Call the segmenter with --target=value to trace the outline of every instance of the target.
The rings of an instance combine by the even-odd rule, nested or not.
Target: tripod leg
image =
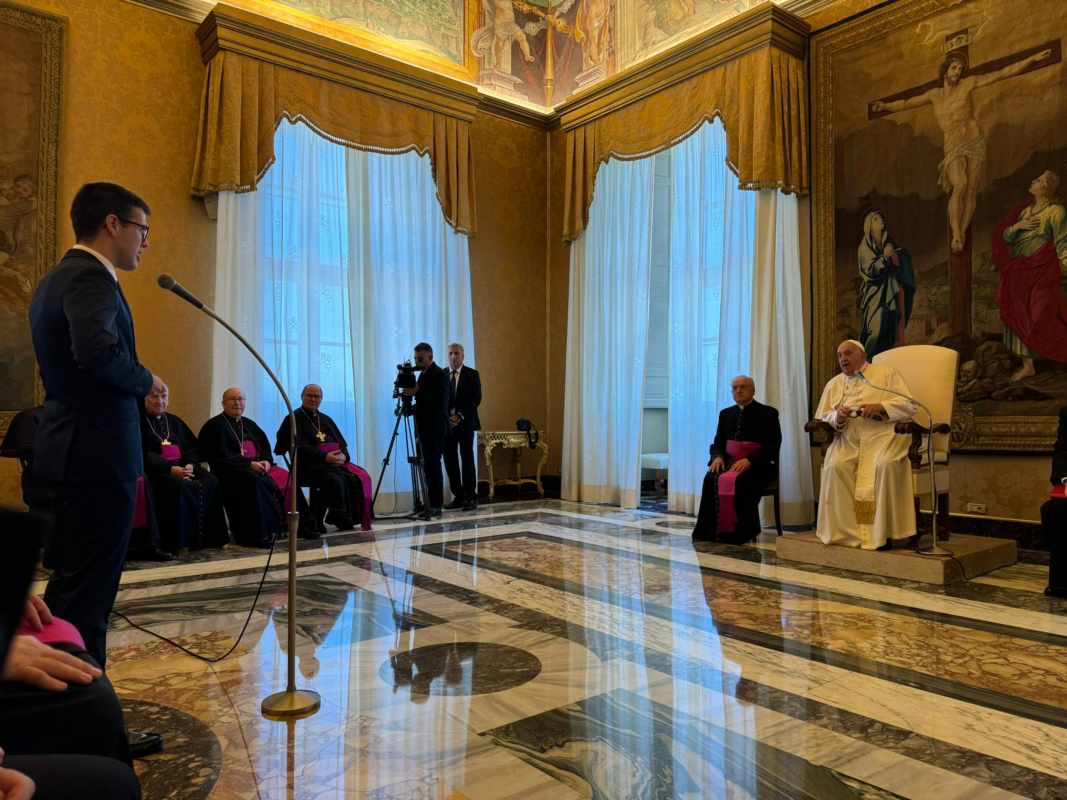
[[[383,459],[382,466],[375,488],[374,494],[372,500],[372,509],[376,503],[385,472],[390,462],[391,456],[395,445],[402,419],[402,409],[398,403],[396,414],[396,421],[391,436],[387,451]]]

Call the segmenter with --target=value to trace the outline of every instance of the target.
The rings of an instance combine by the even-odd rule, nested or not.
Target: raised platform
[[[1017,544],[1013,540],[955,534],[943,546],[954,554],[955,558],[920,555],[910,548],[903,548],[886,551],[872,551],[836,545],[828,546],[819,541],[814,533],[787,535],[778,538],[776,548],[778,559],[808,563],[905,580],[944,585],[964,579],[971,579],[1017,562]]]

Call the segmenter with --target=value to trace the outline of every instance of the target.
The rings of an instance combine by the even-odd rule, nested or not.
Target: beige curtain
[[[447,221],[458,231],[471,235],[476,227],[470,121],[235,53],[221,50],[209,61],[202,100],[199,134],[192,183],[192,194],[201,196],[227,190],[240,192],[254,190],[261,176],[274,161],[274,132],[281,119],[303,120],[328,139],[357,148],[385,152],[417,151],[431,156],[437,196]]]
[[[663,150],[694,132],[703,121],[720,117],[726,127],[729,162],[744,189],[774,189],[803,195],[809,188],[808,131],[804,61],[791,54],[767,45],[659,91],[643,99],[565,131],[565,157],[564,240],[573,241],[585,230],[598,167],[610,158],[636,158]]]

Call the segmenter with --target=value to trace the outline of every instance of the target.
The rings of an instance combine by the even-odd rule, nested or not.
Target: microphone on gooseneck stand
[[[263,714],[269,718],[296,719],[311,715],[320,708],[320,699],[314,691],[296,689],[296,578],[297,542],[299,526],[297,464],[297,433],[294,411],[289,398],[277,376],[253,345],[231,325],[195,296],[179,284],[173,276],[165,273],[160,275],[157,281],[160,287],[177,295],[215,320],[239,340],[265,370],[278,390],[287,409],[290,426],[290,459],[288,528],[289,542],[288,581],[288,620],[287,687],[285,691],[273,694],[264,699],[261,709]]]
[[[871,388],[899,396],[920,407],[927,413],[929,422],[929,432],[927,437],[929,477],[930,483],[932,531],[932,544],[929,550],[916,550],[921,554],[944,556],[952,556],[952,552],[939,546],[937,530],[937,505],[933,440],[934,418],[929,408],[915,397],[908,395],[885,386],[879,386],[874,384],[867,379],[863,372],[857,372],[857,376]]]

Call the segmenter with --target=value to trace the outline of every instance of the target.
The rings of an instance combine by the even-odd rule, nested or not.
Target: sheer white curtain
[[[807,364],[805,355],[799,241],[799,215],[797,197],[772,190],[757,191],[757,236],[755,249],[751,373],[755,380],[760,400],[779,409],[783,438],[779,459],[781,512],[784,525],[807,526],[814,522],[814,494],[809,443],[803,427],[808,418]]]
[[[753,324],[752,301],[756,219],[756,193],[742,190],[726,162],[726,137],[721,121],[707,123],[671,149],[670,307],[669,350],[670,355],[669,438],[670,471],[668,509],[696,514],[719,411],[731,403],[730,379],[749,372]]]
[[[648,331],[653,179],[653,159],[630,161],[611,160],[600,168],[586,231],[571,246],[562,474],[562,497],[569,499],[637,506],[640,493],[640,451],[643,374]]]
[[[323,139],[305,125],[282,122],[275,135],[276,159],[254,193],[219,192],[215,310],[248,338],[277,373],[296,407],[303,384],[322,384],[324,396],[322,410],[335,419],[355,452],[360,443],[352,437],[355,421],[351,400],[355,390],[349,329],[351,312],[348,291],[348,204],[346,193],[344,148]],[[212,394],[217,403],[226,387],[237,386],[246,392],[246,415],[258,423],[272,440],[286,410],[272,383],[243,347],[220,326],[214,328]]]
[[[364,465],[376,478],[395,422],[391,392],[397,364],[413,358],[413,346],[422,340],[431,344],[437,365],[447,364],[447,347],[452,341],[464,345],[466,365],[475,365],[468,239],[448,226],[436,197],[429,157],[410,152],[400,155],[386,155],[350,149],[345,154],[349,204],[349,289],[354,308],[362,308],[364,313],[351,315],[351,339],[355,344],[352,364],[360,393],[355,404],[356,426]],[[401,437],[376,506],[380,512],[409,508],[411,483]]]
[[[358,151],[327,141],[303,124],[281,123],[275,136],[276,160],[254,193],[220,192],[217,243],[216,311],[233,322],[273,365],[296,404],[303,384],[320,383],[324,390],[323,410],[337,421],[348,440],[353,458],[377,478],[394,421],[391,393],[397,363],[413,357],[412,348],[419,341],[431,342],[440,365],[451,340],[464,343],[468,365],[475,363],[467,238],[448,227],[437,200],[428,157],[416,153],[386,154]],[[227,386],[242,386],[249,400],[246,413],[273,436],[285,410],[270,382],[242,347],[219,328],[214,339],[213,394],[218,398]],[[411,483],[401,438],[377,508],[389,512],[395,491],[401,504]]]

